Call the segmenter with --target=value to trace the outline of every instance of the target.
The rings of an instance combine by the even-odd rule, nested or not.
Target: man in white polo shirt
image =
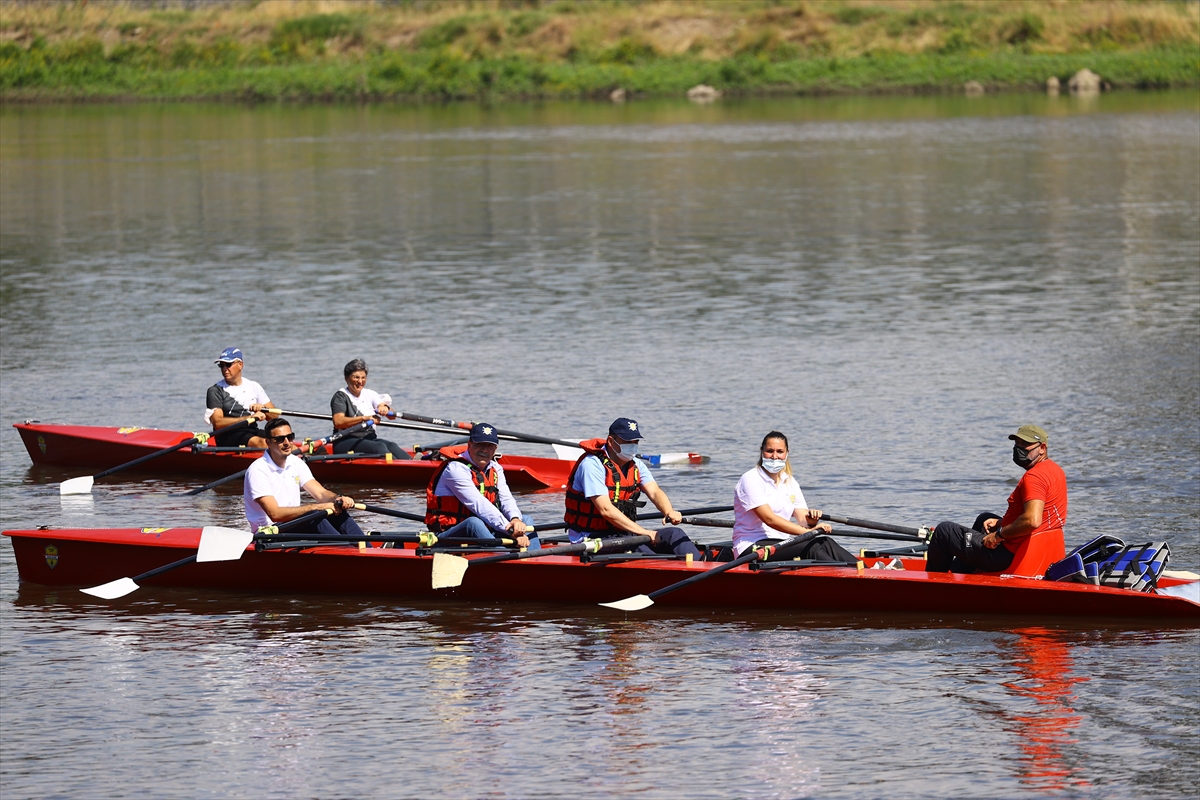
[[[338,495],[322,486],[313,476],[306,463],[294,455],[294,434],[288,421],[282,417],[268,422],[264,432],[268,450],[248,468],[244,481],[244,497],[246,516],[252,531],[276,523],[286,522],[313,511],[333,509],[336,513],[295,529],[291,532],[362,536],[362,530],[346,511],[354,505],[353,497]],[[301,504],[301,489],[318,502],[309,504]]]

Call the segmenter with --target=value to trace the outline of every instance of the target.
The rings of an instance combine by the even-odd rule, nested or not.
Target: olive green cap
[[[1036,443],[1048,444],[1048,434],[1041,426],[1029,424],[1021,426],[1016,433],[1007,437],[1011,440],[1020,440],[1027,443]]]

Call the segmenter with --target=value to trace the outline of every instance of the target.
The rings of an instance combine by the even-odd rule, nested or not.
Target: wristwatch
[[[1003,537],[1001,532],[1002,530],[1002,526],[998,525],[993,530],[993,534],[997,540],[1003,541]]]

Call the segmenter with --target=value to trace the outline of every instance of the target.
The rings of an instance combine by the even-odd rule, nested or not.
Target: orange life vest
[[[605,469],[605,481],[609,497],[615,506],[631,519],[635,519],[637,501],[641,494],[640,473],[635,459],[631,459],[622,467],[611,460],[604,449],[605,439],[598,438],[579,443],[585,452],[575,463],[567,480],[564,521],[570,529],[581,531],[603,532],[614,530],[613,526],[600,514],[594,503],[574,487],[575,476],[583,460],[590,455],[599,457]]]
[[[484,472],[466,458],[454,458],[444,462],[436,471],[427,487],[425,524],[432,532],[441,532],[473,516],[473,512],[468,508],[453,494],[439,496],[435,494],[438,483],[448,466],[455,462],[466,464],[471,472],[473,482],[484,498],[495,506],[498,502],[497,473],[494,465]]]

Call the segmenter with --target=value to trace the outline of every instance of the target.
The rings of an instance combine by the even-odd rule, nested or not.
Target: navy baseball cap
[[[618,418],[609,426],[609,434],[625,441],[633,441],[643,439],[643,434],[638,423],[634,420],[626,418]]]
[[[472,443],[490,443],[499,444],[499,439],[495,427],[487,423],[476,423],[472,428],[469,435],[469,441]]]
[[[235,361],[244,361],[242,350],[234,347],[230,347],[223,350],[218,358],[214,363],[231,363]]]

